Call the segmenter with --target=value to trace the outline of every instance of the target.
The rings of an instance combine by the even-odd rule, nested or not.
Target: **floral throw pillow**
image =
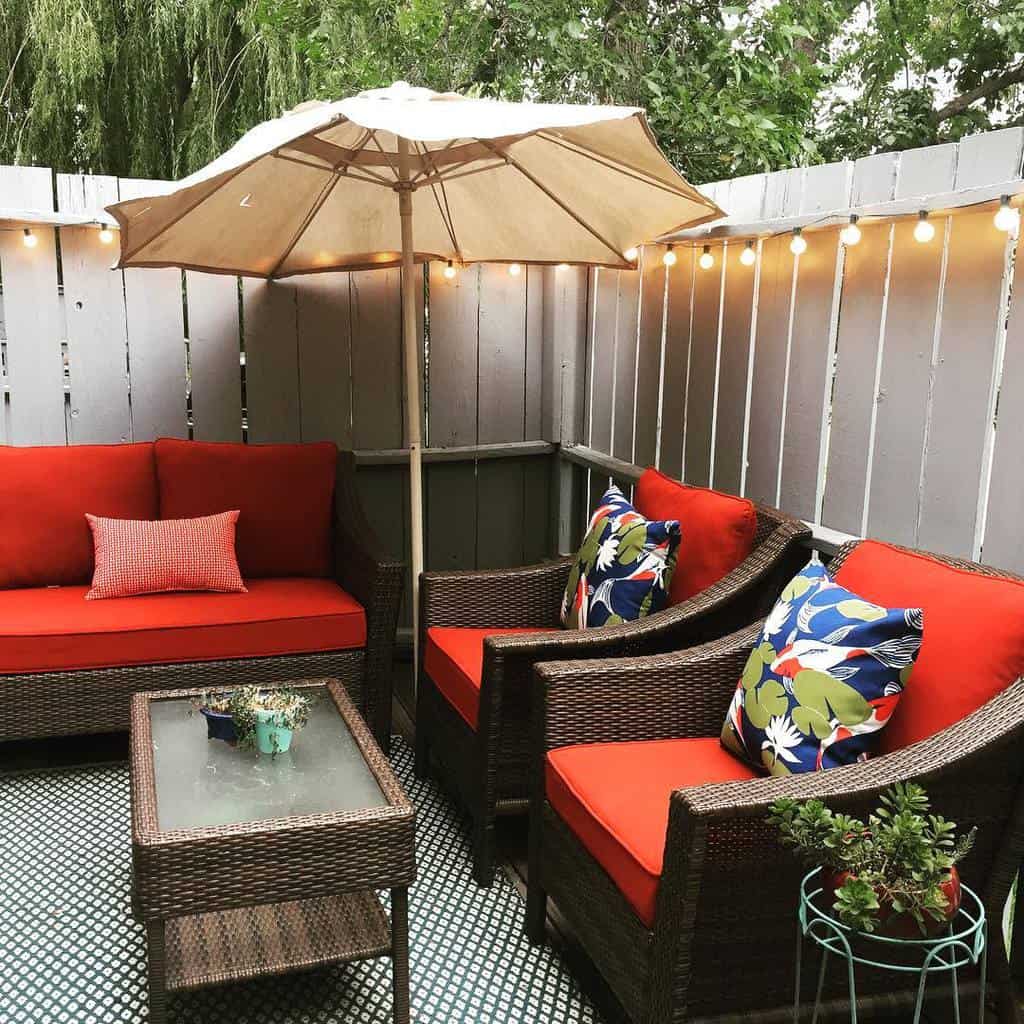
[[[765,623],[761,639],[751,653],[732,700],[720,738],[725,748],[775,775],[813,771],[866,759],[872,752],[878,732],[887,724],[898,702],[919,651],[924,627],[921,609],[888,609],[869,602],[834,582],[823,565],[815,559],[788,584]]]
[[[570,574],[562,604],[561,619],[566,628],[586,628],[632,621],[665,607],[681,535],[678,521],[649,521],[637,512],[618,487],[610,486],[591,518],[586,535]]]

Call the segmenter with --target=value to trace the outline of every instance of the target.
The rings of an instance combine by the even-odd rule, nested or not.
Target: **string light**
[[[707,270],[712,268],[714,264],[714,257],[711,252],[709,245],[704,245],[702,254],[699,259],[699,265],[702,269]]]
[[[569,269],[569,264],[564,262],[557,264],[556,269],[558,271],[563,271]]]
[[[862,232],[858,225],[858,216],[854,214],[850,216],[849,223],[840,233],[840,237],[844,245],[848,247],[858,244],[862,236]]]
[[[918,220],[914,228],[913,235],[916,241],[920,243],[925,243],[929,242],[934,238],[935,232],[935,227],[928,219],[928,213],[924,210],[920,210],[918,216]]]
[[[448,260],[446,265],[443,271],[443,275],[446,279],[451,280],[457,276],[457,272],[451,260]]]
[[[107,227],[102,227],[97,234],[100,242],[105,245],[112,243],[114,236],[113,231]]]
[[[1019,220],[1019,212],[1010,205],[1010,199],[1008,195],[1003,195],[1000,200],[1000,206],[994,217],[994,223],[997,229],[1006,232],[1014,232],[1018,226]]]
[[[521,265],[518,263],[511,263],[508,267],[508,271],[509,275],[515,277],[520,275],[521,271]]]
[[[667,267],[673,267],[677,262],[677,256],[674,250],[673,245],[669,244],[662,258],[663,265]]]
[[[637,260],[639,253],[637,247],[629,247],[623,254],[625,259],[630,262],[634,262]]]
[[[756,253],[753,242],[748,240],[740,254],[739,259],[744,266],[752,266],[756,261]]]
[[[793,229],[793,236],[791,240],[789,248],[793,254],[798,256],[804,253],[807,249],[807,243],[802,234],[801,228],[798,227]]]
[[[25,228],[23,232],[23,245],[28,248],[35,248],[38,243],[38,239],[30,229]]]

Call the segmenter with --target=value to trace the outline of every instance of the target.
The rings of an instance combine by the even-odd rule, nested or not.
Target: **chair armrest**
[[[534,747],[540,761],[550,749],[582,743],[711,737],[719,735],[731,699],[751,649],[761,633],[762,623],[757,623],[727,637],[687,650],[645,657],[541,663],[535,667],[536,705]]]
[[[539,627],[558,629],[560,608],[572,560],[564,558],[519,568],[481,571],[426,572],[422,574],[420,588],[422,629],[438,626],[489,628]]]

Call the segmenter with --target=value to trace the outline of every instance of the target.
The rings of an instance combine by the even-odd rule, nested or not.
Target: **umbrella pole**
[[[423,568],[422,478],[420,376],[415,308],[414,256],[411,188],[405,186],[398,191],[401,229],[402,257],[401,267],[402,281],[401,291],[405,388],[406,392],[406,444],[409,449],[411,547],[413,651],[413,671],[414,687],[418,688],[419,626],[419,578]],[[397,146],[399,179],[404,183],[409,180],[409,141],[398,135]]]

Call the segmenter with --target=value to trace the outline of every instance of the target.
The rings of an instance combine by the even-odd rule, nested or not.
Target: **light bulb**
[[[744,248],[741,252],[739,258],[740,262],[745,266],[752,266],[756,261],[756,252],[752,241],[747,241]]]
[[[634,262],[637,260],[639,253],[637,247],[629,247],[623,254],[625,259],[630,262]]]
[[[914,228],[913,234],[916,241],[920,243],[925,243],[929,242],[934,238],[935,232],[934,225],[927,219],[928,215],[926,211],[923,210],[919,212],[919,218]]]
[[[794,228],[793,235],[789,247],[791,252],[795,255],[800,255],[806,251],[807,247],[807,243],[803,236],[800,228]]]
[[[443,275],[446,279],[451,280],[457,276],[457,272],[451,260],[448,260],[446,266],[443,271]]]
[[[849,223],[840,233],[840,237],[844,245],[849,247],[857,244],[861,239],[862,233],[857,223],[858,219],[858,215],[851,215]]]
[[[714,264],[714,257],[710,250],[710,246],[705,245],[698,262],[701,269],[707,270],[712,268]]]
[[[509,275],[514,277],[520,275],[521,271],[521,265],[518,263],[511,263],[508,267],[508,271]]]
[[[564,262],[557,264],[556,269],[558,271],[563,271],[569,269],[569,264]]]
[[[669,245],[663,255],[662,260],[664,266],[671,267],[677,263],[677,257],[671,245]]]
[[[23,232],[23,243],[26,248],[35,248],[38,243],[38,239],[30,229],[25,228]]]
[[[100,242],[105,245],[109,244],[113,241],[114,237],[113,231],[110,228],[104,227],[99,230],[98,237]]]
[[[1004,196],[1001,197],[999,210],[995,213],[994,222],[995,226],[1000,230],[1006,232],[1012,232],[1016,230],[1019,222],[1019,212],[1010,205],[1009,196]]]

